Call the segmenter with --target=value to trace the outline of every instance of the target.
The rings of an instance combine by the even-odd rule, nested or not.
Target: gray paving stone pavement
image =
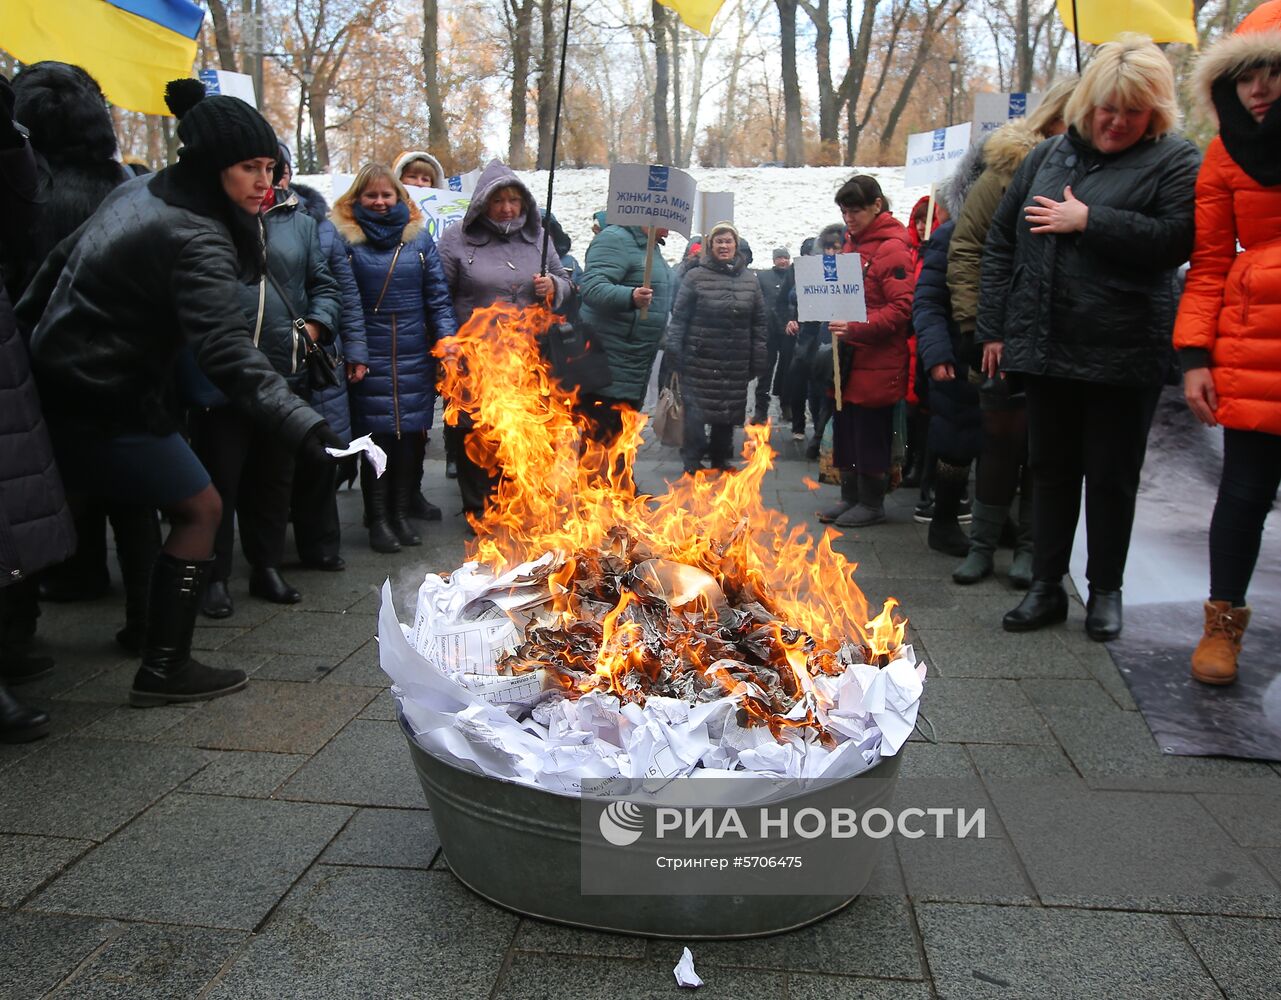
[[[681,995],[671,974],[684,942],[606,934],[521,918],[473,895],[450,872],[398,728],[374,641],[379,587],[389,577],[398,594],[412,590],[424,569],[447,570],[463,561],[466,529],[434,441],[425,484],[446,518],[424,527],[425,545],[388,558],[368,550],[356,493],[340,493],[347,571],[328,575],[285,566],[305,600],[282,610],[249,597],[243,565],[231,580],[237,614],[197,630],[208,662],[242,667],[252,675],[246,692],[203,705],[139,711],[125,705],[134,667],[111,643],[123,613],[120,589],[98,603],[46,607],[39,641],[58,662],[54,672],[18,692],[54,717],[50,739],[0,752],[0,997],[296,997],[667,997]],[[993,578],[963,589],[948,579],[955,560],[930,551],[910,513],[915,497],[901,490],[889,497],[890,522],[838,538],[871,601],[899,597],[919,653],[932,669],[923,705],[939,743],[912,740],[905,749],[900,785],[931,789],[936,801],[989,810],[985,839],[893,837],[865,894],[842,912],[814,926],[760,940],[691,942],[705,997],[900,1000],[983,998],[1275,998],[1281,991],[1281,765],[1162,755],[1105,649],[1085,638],[1079,599],[1066,625],[1023,637],[1002,633],[998,620],[1020,597],[1005,583],[1006,551]],[[804,521],[836,491],[809,492],[799,480],[818,471],[777,428],[778,466],[765,483],[765,500]],[[636,478],[651,493],[680,473],[675,454],[651,445],[643,451]],[[535,858],[494,858],[517,877]]]

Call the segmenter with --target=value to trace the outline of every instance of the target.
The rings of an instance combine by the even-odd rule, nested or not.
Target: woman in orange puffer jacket
[[[1281,0],[1270,0],[1249,15],[1233,35],[1218,42],[1201,57],[1196,73],[1197,92],[1219,118],[1220,134],[1210,143],[1198,179],[1196,193],[1196,243],[1173,338],[1184,370],[1184,390],[1189,407],[1205,425],[1224,425],[1224,465],[1210,531],[1210,599],[1205,605],[1204,633],[1192,657],[1192,677],[1209,685],[1234,682],[1242,637],[1251,613],[1244,599],[1259,551],[1263,525],[1281,484]]]

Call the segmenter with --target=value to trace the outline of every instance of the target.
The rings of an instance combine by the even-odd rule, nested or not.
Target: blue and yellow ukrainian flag
[[[202,8],[187,0],[0,0],[0,46],[23,63],[53,60],[79,65],[96,78],[110,102],[124,109],[151,114],[169,114],[162,97],[168,80],[190,76],[196,52],[196,40],[204,15]]]

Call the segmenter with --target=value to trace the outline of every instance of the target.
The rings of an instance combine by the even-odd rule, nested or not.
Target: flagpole
[[[1082,71],[1082,65],[1077,4],[1077,0],[1072,0],[1073,29],[1076,71],[1079,78]]]
[[[567,47],[570,24],[570,15],[572,0],[565,0],[565,13],[560,58],[551,152],[549,167],[548,190],[544,207],[549,217],[551,214],[557,158],[563,96],[564,90]],[[547,275],[547,258],[550,239],[550,228],[544,225],[544,237],[542,251],[540,274]]]

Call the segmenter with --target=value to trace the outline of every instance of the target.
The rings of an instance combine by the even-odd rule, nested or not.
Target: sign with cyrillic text
[[[1036,93],[1004,93],[984,92],[975,95],[971,135],[971,144],[979,143],[989,134],[1009,121],[1018,118],[1027,117],[1039,104],[1043,95]]]
[[[794,261],[798,317],[801,322],[822,321],[863,322],[867,321],[861,258],[858,253],[798,257]]]
[[[638,164],[616,164],[611,167],[606,215],[606,224],[629,226],[653,226],[668,229],[689,237],[698,187],[693,177],[674,167]]]
[[[907,145],[907,155],[903,183],[908,187],[918,187],[943,181],[953,173],[968,149],[971,127],[971,122],[927,132],[909,135]]]
[[[427,231],[433,240],[439,240],[442,233],[452,223],[463,221],[471,200],[470,193],[464,194],[449,190],[411,187],[407,189],[424,215]]]

